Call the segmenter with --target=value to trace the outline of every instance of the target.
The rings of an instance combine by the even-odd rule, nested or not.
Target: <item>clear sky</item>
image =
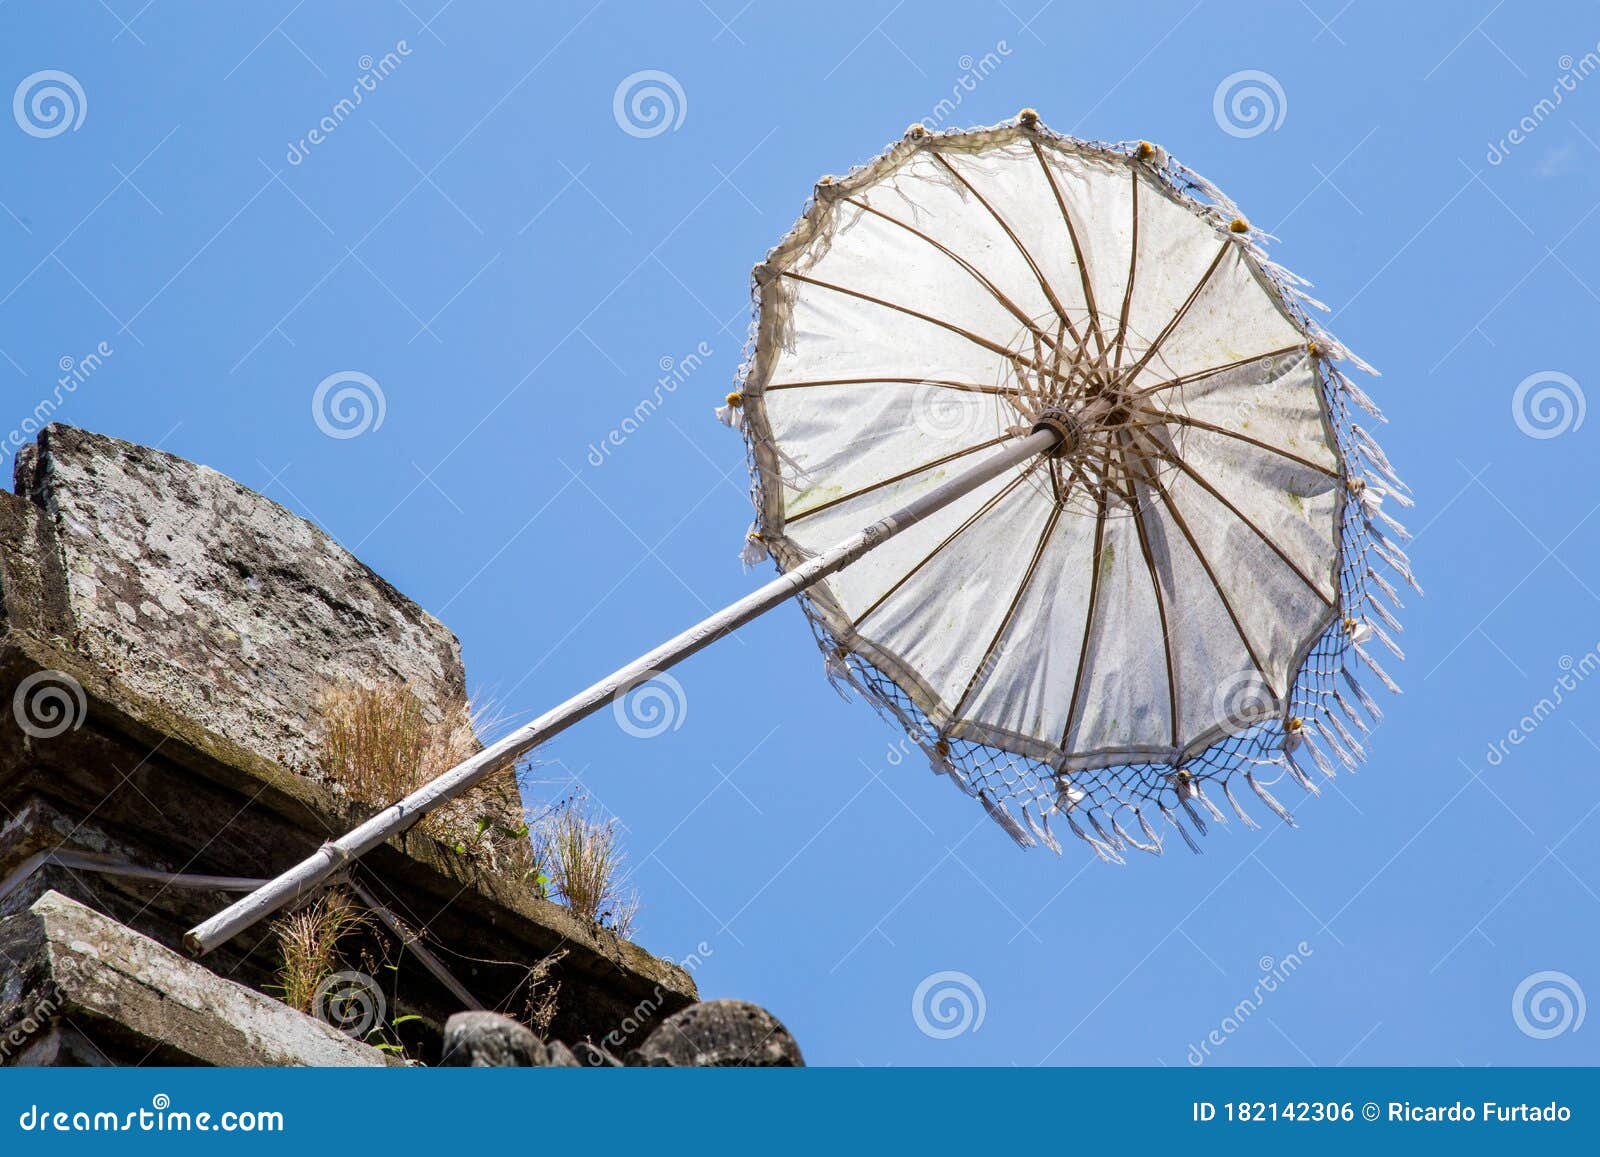
[[[1269,4],[893,3],[492,4],[414,0],[326,5],[11,0],[0,8],[0,97],[45,69],[70,74],[82,123],[0,116],[0,434],[56,392],[62,361],[110,351],[61,401],[59,419],[203,461],[311,518],[460,634],[472,686],[514,718],[534,714],[757,583],[736,558],[750,514],[740,441],[712,418],[741,361],[751,267],[791,225],[816,178],[869,158],[916,120],[982,125],[1034,106],[1054,129],[1100,139],[1150,138],[1224,187],[1334,309],[1334,332],[1384,372],[1370,388],[1391,419],[1383,443],[1416,492],[1414,562],[1428,597],[1408,600],[1401,683],[1365,769],[1299,809],[1301,829],[1220,830],[1203,847],[1103,868],[1079,850],[1021,852],[976,807],[895,748],[898,737],[867,708],[834,695],[798,610],[785,607],[678,669],[684,705],[663,735],[639,739],[603,712],[551,744],[542,773],[552,793],[574,780],[626,824],[646,947],[673,957],[699,950],[701,991],[759,1001],[787,1021],[814,1064],[1187,1064],[1214,1029],[1208,1064],[1572,1064],[1600,1062],[1600,1023],[1574,1028],[1580,993],[1600,1000],[1600,679],[1585,680],[1600,645],[1600,495],[1592,481],[1600,417],[1583,418],[1600,310],[1600,9],[1587,3],[1394,5],[1362,0]],[[313,414],[318,384],[341,372],[368,375],[385,406],[358,437]],[[623,79],[650,69],[669,75],[670,125],[631,118]],[[1229,110],[1239,85],[1266,93],[1266,123]],[[932,996],[951,983],[969,994],[971,1017]],[[919,988],[955,1021],[912,1013]],[[1566,675],[1559,707],[1521,723]]]

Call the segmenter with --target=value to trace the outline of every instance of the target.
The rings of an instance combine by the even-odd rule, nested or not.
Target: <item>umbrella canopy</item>
[[[1162,845],[1152,815],[1185,834],[1223,816],[1206,789],[1214,784],[1246,821],[1229,784],[1241,774],[1279,816],[1290,814],[1266,789],[1284,771],[1314,791],[1300,758],[1327,774],[1360,758],[1366,723],[1345,693],[1371,706],[1345,666],[1392,617],[1368,591],[1394,592],[1368,565],[1372,555],[1410,579],[1405,559],[1375,525],[1385,493],[1405,498],[1382,453],[1351,417],[1351,405],[1377,412],[1335,364],[1348,354],[1308,318],[1300,282],[1265,258],[1260,235],[1218,191],[1150,144],[1095,145],[1052,134],[1028,112],[1014,126],[934,135],[917,127],[882,156],[840,179],[824,178],[800,222],[755,272],[756,346],[725,412],[746,430],[758,515],[749,543],[788,571],[1017,437],[1043,427],[1062,434],[1056,453],[1018,465],[809,590],[803,601],[836,680],[854,687],[906,729],[934,766],[980,800],[1019,842],[1055,844],[1049,817],[1059,815],[1104,858]]]

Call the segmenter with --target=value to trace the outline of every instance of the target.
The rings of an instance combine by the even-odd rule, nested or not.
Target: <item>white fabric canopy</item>
[[[1209,748],[1275,722],[1278,748],[1299,743],[1307,657],[1333,631],[1339,654],[1364,618],[1365,581],[1350,580],[1348,500],[1365,483],[1348,468],[1350,430],[1343,401],[1371,404],[1330,362],[1346,353],[1307,319],[1291,276],[1265,260],[1257,235],[1218,192],[1151,146],[1095,146],[1054,135],[1026,117],[1021,125],[943,135],[914,131],[880,158],[839,180],[824,178],[805,217],[755,272],[757,339],[739,404],[757,473],[758,540],[787,571],[1044,423],[1065,434],[1061,453],[1017,467],[891,540],[813,590],[806,603],[835,669],[884,707],[994,812],[1016,794],[1040,812],[1077,803],[1094,770],[1142,765],[1180,769]],[[1008,769],[981,786],[944,764],[953,744],[1007,752],[1044,771],[1051,790],[1020,790]],[[1169,785],[1161,779],[1133,794],[1157,798]],[[1181,780],[1178,803],[1200,794]]]

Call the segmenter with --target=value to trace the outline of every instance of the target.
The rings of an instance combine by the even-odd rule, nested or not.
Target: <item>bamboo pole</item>
[[[353,860],[414,825],[431,810],[453,800],[642,681],[673,666],[862,557],[867,552],[1010,469],[1056,447],[1064,435],[1060,425],[1045,425],[896,511],[698,623],[444,773],[343,836],[327,842],[306,859],[186,933],[184,943],[189,952],[202,956],[314,889]]]

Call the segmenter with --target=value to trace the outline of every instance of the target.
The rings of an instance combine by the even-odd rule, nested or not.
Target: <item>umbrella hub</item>
[[[1034,430],[1051,429],[1061,436],[1050,458],[1049,479],[1057,503],[1066,508],[1092,514],[1103,506],[1113,515],[1132,513],[1173,469],[1173,416],[1165,407],[1169,393],[1134,384],[1143,365],[1122,339],[1104,339],[1086,317],[1080,326],[1059,322],[1052,332],[1041,322],[1025,326],[1014,342],[1004,372],[1001,395],[1022,425]]]

